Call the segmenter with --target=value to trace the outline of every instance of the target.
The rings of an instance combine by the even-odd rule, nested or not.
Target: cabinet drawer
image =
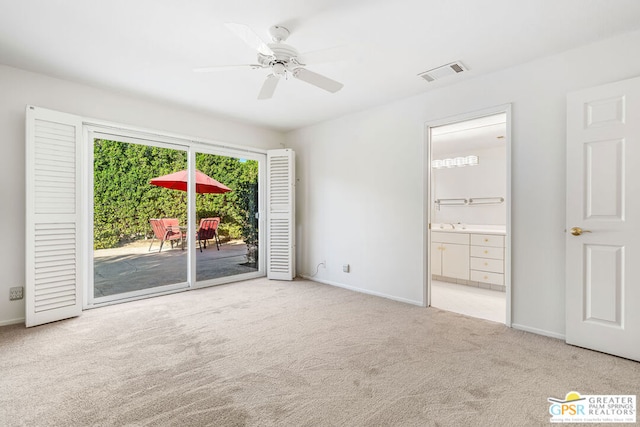
[[[432,242],[450,243],[459,244],[469,244],[469,233],[458,233],[436,232],[432,232]]]
[[[500,235],[476,234],[471,234],[471,245],[483,246],[500,247],[504,247],[504,236]]]
[[[470,246],[470,254],[472,257],[485,258],[496,259],[500,259],[500,260],[504,259],[504,248],[500,247],[480,246]]]
[[[504,285],[504,275],[499,273],[486,272],[482,271],[472,270],[470,272],[470,280],[473,281],[492,284],[499,285]]]
[[[503,260],[495,259],[482,258],[478,258],[470,257],[470,268],[473,270],[479,270],[489,272],[504,273],[504,264]]]

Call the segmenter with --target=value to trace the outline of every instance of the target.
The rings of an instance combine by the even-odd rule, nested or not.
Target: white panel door
[[[279,150],[271,150],[267,152],[267,242],[267,275],[269,279],[284,280],[292,280],[295,276],[295,206],[294,202],[295,188],[295,153],[290,149],[283,149]]]
[[[569,94],[567,105],[567,147],[566,266],[566,339],[567,343],[640,361],[640,196],[640,92],[640,77]]]
[[[82,123],[80,117],[29,106],[26,113],[26,277],[25,293],[26,327],[33,326],[80,315],[82,308],[82,265],[83,255],[81,233],[81,210],[80,197],[82,188],[81,159],[81,145]]]

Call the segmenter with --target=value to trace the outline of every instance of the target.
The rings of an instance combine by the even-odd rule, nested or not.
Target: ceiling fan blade
[[[343,86],[343,84],[324,76],[314,72],[308,70],[304,68],[298,68],[293,70],[292,74],[294,77],[304,81],[332,93],[339,91]]]
[[[228,70],[245,69],[253,69],[264,68],[258,64],[240,64],[238,65],[226,65],[206,67],[200,67],[192,69],[194,72],[203,73]]]
[[[267,75],[267,77],[261,89],[257,99],[262,100],[266,99],[270,99],[273,95],[277,85],[279,81],[279,77],[273,74]]]
[[[225,26],[239,37],[248,45],[260,53],[264,55],[271,56],[275,56],[274,52],[269,47],[252,29],[247,26],[242,24],[232,23],[225,23]]]

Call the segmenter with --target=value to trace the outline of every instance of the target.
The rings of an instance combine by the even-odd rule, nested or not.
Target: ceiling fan
[[[226,27],[233,32],[247,44],[258,52],[256,64],[206,67],[193,69],[197,72],[209,72],[233,68],[270,69],[271,73],[266,78],[258,95],[258,99],[268,99],[272,97],[280,79],[283,78],[287,79],[291,76],[332,93],[339,91],[343,86],[343,84],[305,68],[306,64],[300,62],[298,50],[284,43],[291,33],[287,28],[280,26],[273,26],[268,30],[273,42],[267,44],[251,29],[246,25],[234,23],[226,23]]]

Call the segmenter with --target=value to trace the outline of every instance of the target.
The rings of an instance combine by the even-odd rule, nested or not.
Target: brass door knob
[[[582,228],[578,227],[573,227],[570,229],[570,233],[575,236],[579,236],[583,233],[591,233],[591,231],[589,230],[583,230]]]

